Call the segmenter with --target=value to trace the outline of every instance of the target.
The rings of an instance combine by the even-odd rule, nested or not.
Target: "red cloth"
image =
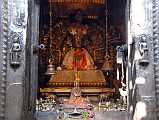
[[[73,62],[73,64],[75,67],[76,69],[76,66],[78,70],[84,70],[86,65],[87,65],[86,53],[85,52],[83,49],[79,49],[75,51],[74,54],[74,58],[75,58]],[[77,60],[78,58],[82,60],[80,60],[78,61],[83,63],[79,64],[81,65],[77,64],[78,60]]]

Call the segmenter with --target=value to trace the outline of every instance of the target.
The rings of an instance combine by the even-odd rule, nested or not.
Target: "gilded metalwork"
[[[49,60],[49,65],[47,67],[47,72],[46,70],[45,75],[51,75],[56,74],[55,67],[55,65],[53,65],[51,60]]]
[[[118,43],[122,44],[123,42],[119,41],[115,38],[121,34],[118,32],[114,33],[116,27],[114,23],[114,28],[109,29],[112,23],[106,24],[106,26],[109,31],[107,31],[107,37],[105,37],[105,15],[101,15],[103,20],[100,20],[99,12],[95,14],[88,8],[92,6],[87,7],[91,12],[93,14],[88,14],[87,10],[80,9],[80,10],[75,10],[82,6],[78,6],[77,8],[69,8],[69,4],[65,3],[55,3],[50,2],[50,11],[46,17],[50,17],[50,26],[47,22],[42,23],[41,28],[43,32],[40,32],[40,42],[46,46],[40,53],[39,58],[39,81],[40,91],[42,94],[46,92],[50,92],[58,94],[67,95],[70,93],[70,89],[74,86],[75,79],[79,79],[79,86],[83,89],[85,93],[99,95],[99,92],[109,93],[109,90],[102,91],[101,88],[107,89],[107,87],[114,87],[112,83],[111,85],[106,81],[109,79],[113,80],[116,79],[116,66],[115,62],[116,60],[115,55],[116,57],[116,52],[115,48]],[[71,49],[77,51],[77,48],[81,48],[89,54],[94,59],[90,60],[94,62],[93,67],[98,70],[93,69],[81,70],[80,67],[84,60],[84,54],[80,54],[73,52],[70,53]],[[44,69],[46,72],[46,67],[50,58],[50,51],[52,55],[51,59],[55,61],[55,65],[57,69],[55,75],[49,76],[44,75]],[[101,70],[103,64],[105,53],[106,50],[109,57],[106,62],[111,64],[111,71],[110,78],[107,77],[105,73]],[[76,67],[72,67],[70,63],[68,66],[70,67],[64,67],[67,66],[63,64],[63,62],[70,59],[65,59],[68,54],[73,56],[70,61],[74,58],[73,61],[80,71],[80,77],[75,77],[74,72],[76,71]],[[113,94],[119,94],[116,89],[109,88],[113,91]],[[103,6],[103,12],[105,12],[104,7],[106,5],[99,5],[98,3],[98,7]],[[92,8],[97,8],[94,6],[97,6],[93,4]],[[67,16],[61,17],[63,14]],[[81,14],[78,14],[78,11],[80,11]],[[60,11],[63,11],[62,15]],[[78,42],[81,45],[77,45]],[[86,62],[90,64],[92,62]],[[67,6],[61,7],[64,5],[63,4]],[[85,87],[90,87],[88,88],[85,89]],[[50,27],[45,27],[48,25]],[[57,4],[59,5],[57,8]],[[92,15],[96,17],[92,17]],[[96,19],[100,21],[96,21]],[[87,76],[91,76],[90,78]],[[63,13],[65,12],[68,14]],[[88,57],[85,58],[88,59]]]
[[[111,57],[109,54],[110,50],[109,52],[110,39],[108,33],[108,17],[107,4],[106,6],[106,39],[105,37],[106,43],[105,41],[106,45],[106,53],[103,64],[102,69],[104,71],[111,70],[112,68],[113,70],[112,65],[111,62],[112,64],[111,60],[112,62]]]
[[[56,48],[55,43],[56,45],[55,40],[55,35],[52,33],[54,32],[53,27],[53,12],[52,3],[50,3],[50,48],[49,61],[46,72],[44,73],[47,75],[49,75],[56,74],[55,69],[55,65],[52,64],[55,64],[55,46]]]
[[[70,23],[66,20],[62,20],[58,19],[54,24],[51,28],[50,27],[51,32],[53,27],[56,31],[56,36],[54,31],[49,35],[50,32],[47,27],[44,27],[42,31],[43,31],[41,36],[40,43],[42,43],[46,46],[42,51],[40,55],[39,60],[41,72],[45,69],[44,66],[46,66],[47,60],[48,62],[48,57],[50,53],[51,52],[54,58],[52,58],[52,60],[55,59],[55,62],[56,66],[61,66],[61,64],[63,60],[66,53],[74,47],[74,41],[73,43],[74,37],[74,36],[69,35],[69,32],[67,27]],[[89,34],[86,36],[85,36],[84,48],[86,48],[95,61],[96,62],[100,61],[99,65],[100,64],[102,64],[102,61],[104,57],[104,42],[103,44],[104,36],[104,27],[100,25],[100,26],[96,25],[89,25]],[[56,37],[52,37],[55,39],[50,38],[50,35]],[[56,48],[53,48],[53,47],[56,43]],[[88,39],[89,36],[91,39],[91,41],[89,40]],[[46,55],[45,59],[42,58]],[[49,38],[53,40],[51,40],[49,42]],[[94,52],[94,49],[96,49],[96,52]],[[52,22],[51,21],[51,26],[52,26]],[[51,49],[48,47],[51,46]],[[49,19],[52,20],[52,19],[53,18]],[[49,44],[50,42],[50,46]],[[42,68],[44,69],[41,69]]]
[[[102,64],[104,52],[104,48],[100,48],[98,49],[94,49],[94,60],[97,61],[101,62]]]
[[[49,60],[51,60],[54,65],[55,63],[55,53],[54,52],[56,48],[56,44],[55,35],[54,30],[55,32],[53,25],[54,27],[53,14],[53,7],[51,2],[50,5],[50,37],[49,35],[50,39],[50,56],[49,54],[50,58]]]
[[[42,51],[41,49],[41,53],[39,56],[39,72],[40,78],[39,76],[39,81],[43,81],[46,79],[43,75],[44,71],[46,71],[46,68],[48,64],[50,53],[51,55],[51,60],[54,61],[55,65],[57,69],[61,69],[61,68],[65,69],[62,64],[65,56],[69,51],[75,47],[75,36],[77,31],[70,31],[70,27],[74,21],[73,22],[71,21],[75,19],[71,17],[68,17],[72,15],[72,14],[76,14],[75,10],[69,15],[65,18],[61,18],[61,16],[56,16],[57,14],[56,7],[55,3],[50,2],[50,13],[49,11],[50,19],[50,25],[48,28],[46,22],[43,26],[41,31],[43,31],[40,38],[40,43],[44,44],[46,46]],[[87,34],[83,35],[82,44],[83,42],[83,48],[86,49],[93,59],[94,63],[97,67],[99,69],[101,69],[104,60],[105,52],[106,51],[108,51],[107,54],[109,57],[105,63],[109,63],[111,64],[111,68],[116,69],[116,63],[115,65],[116,57],[115,59],[116,53],[115,47],[119,41],[117,42],[118,39],[116,38],[120,33],[115,32],[117,33],[115,33],[111,31],[115,31],[115,26],[113,27],[108,26],[108,23],[106,26],[108,30],[107,31],[107,39],[105,36],[105,24],[101,23],[95,23],[97,22],[92,23],[88,21],[84,24],[80,22],[79,26],[85,26],[85,24],[88,28]],[[111,74],[111,79],[115,79],[116,74],[116,71],[111,71],[112,75]],[[56,21],[53,19],[57,17]],[[86,19],[84,17],[84,15],[82,19]],[[91,21],[92,19],[93,18],[88,19]],[[108,40],[109,44],[107,45]],[[122,44],[122,40],[120,44]],[[106,19],[108,19],[107,16]],[[121,34],[125,34],[123,33],[121,33]],[[58,3],[61,4],[63,3]]]
[[[49,0],[49,2],[53,2],[66,3],[83,3],[88,4],[92,3],[97,4],[104,4],[105,2],[105,0]]]
[[[80,86],[95,86],[93,87],[97,86],[95,87],[99,86],[98,87],[100,86],[101,87],[105,85],[106,83],[106,81],[103,74],[101,70],[91,70],[87,71],[80,71],[80,77],[79,75],[80,81],[79,79],[80,83],[79,81]],[[74,80],[76,79],[75,72],[74,70],[57,70],[57,74],[56,75],[52,75],[52,76],[49,82],[48,81],[48,85],[51,87],[55,87],[53,86],[57,87],[59,86],[63,87],[61,86],[65,87],[64,86],[66,87],[74,85]],[[90,78],[86,77],[88,76],[92,76]]]
[[[115,89],[113,88],[95,88],[97,87],[91,88],[89,86],[90,89],[87,88],[89,87],[83,87],[82,90],[83,93],[114,93],[115,91]],[[40,91],[46,93],[44,92],[49,93],[53,93],[51,92],[60,93],[70,93],[71,92],[71,88],[66,87],[68,88],[64,87],[62,88],[46,88],[42,89],[41,87]]]

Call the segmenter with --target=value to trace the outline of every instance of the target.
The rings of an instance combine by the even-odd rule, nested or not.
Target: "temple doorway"
[[[127,111],[127,92],[126,69],[127,58],[126,39],[126,16],[125,12],[126,4],[126,0],[76,0],[78,1],[70,0],[40,0],[39,35],[39,41],[40,46],[38,58],[38,76],[36,106],[36,116],[38,119],[41,112],[52,112],[57,119],[95,119],[95,112],[102,111]]]

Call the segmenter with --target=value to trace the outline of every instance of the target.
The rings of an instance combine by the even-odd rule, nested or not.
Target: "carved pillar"
[[[152,12],[152,0],[142,0],[140,1],[136,0],[132,0],[131,3],[131,11],[130,16],[131,32],[133,43],[130,45],[135,47],[129,52],[134,52],[134,56],[132,56],[132,78],[129,80],[132,80],[132,86],[130,86],[130,91],[132,91],[133,89],[132,96],[132,101],[130,101],[131,106],[135,106],[130,108],[133,112],[134,109],[134,112],[133,119],[138,120],[142,119],[143,120],[156,120],[156,105],[155,100],[156,102],[155,93],[155,88],[154,67],[154,56],[153,41]],[[148,46],[148,53],[149,63],[141,64],[141,60],[144,58],[143,53],[143,52],[140,47],[144,46],[146,51]],[[145,45],[147,44],[147,48]],[[141,109],[142,107],[142,111],[140,111]],[[147,7],[142,7],[145,6]],[[143,41],[144,38],[144,43]]]
[[[25,52],[26,34],[27,18],[28,14],[27,7],[28,6],[27,1],[21,0],[1,0],[0,9],[0,16],[1,14],[0,21],[0,72],[3,74],[0,74],[0,119],[3,120],[7,120],[5,119],[12,120],[21,120],[22,114],[23,95],[23,91],[25,71]],[[14,64],[11,64],[11,59],[10,55],[13,54],[14,57]],[[19,62],[15,62],[18,59]],[[12,46],[14,46],[13,48],[12,50]]]
[[[153,0],[153,8],[152,6],[153,10],[153,34],[154,50],[154,75],[156,76],[154,76],[156,84],[156,105],[157,103],[156,112],[157,112],[156,114],[157,118],[155,119],[159,119],[159,30],[158,25],[159,27],[159,21],[158,23],[159,19],[159,4],[158,0]]]
[[[0,5],[0,27],[1,25],[0,30],[0,118],[1,120],[5,120],[5,109],[6,105],[5,104],[6,98],[6,94],[7,72],[7,50],[8,34],[7,32],[8,28],[8,22],[7,5],[7,0],[0,0],[1,4]]]

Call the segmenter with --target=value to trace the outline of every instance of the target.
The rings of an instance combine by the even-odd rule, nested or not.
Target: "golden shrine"
[[[40,39],[39,43],[44,44],[45,48],[40,50],[39,61],[39,83],[40,95],[46,93],[65,96],[70,95],[72,89],[75,85],[75,80],[79,79],[79,87],[81,88],[82,94],[91,95],[97,95],[97,97],[104,93],[112,93],[116,95],[118,94],[118,87],[121,82],[114,82],[117,80],[116,75],[117,75],[116,70],[117,66],[116,59],[116,49],[117,45],[121,45],[125,43],[124,33],[121,31],[116,32],[116,28],[112,28],[113,24],[109,15],[110,8],[107,8],[106,0],[50,0],[47,2],[45,1],[44,3],[49,9],[46,10],[42,9],[43,18],[41,15],[41,27]],[[119,26],[124,25],[119,22]]]

